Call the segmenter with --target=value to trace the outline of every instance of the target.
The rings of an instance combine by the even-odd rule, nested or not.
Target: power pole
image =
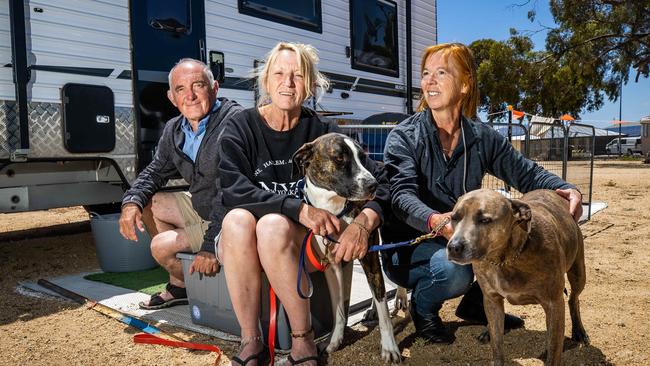
[[[622,77],[619,84],[619,129],[618,148],[619,156],[620,158],[622,154],[621,147],[621,140],[622,122],[623,124],[622,117]]]

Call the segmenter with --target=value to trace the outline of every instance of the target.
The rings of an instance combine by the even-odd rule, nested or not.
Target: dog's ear
[[[306,143],[297,150],[292,157],[293,167],[292,176],[305,176],[305,171],[313,154],[313,142],[311,143]]]
[[[515,222],[521,225],[525,228],[527,232],[530,232],[530,223],[532,216],[531,210],[530,206],[526,203],[522,201],[515,199],[511,199],[511,206],[515,220]]]

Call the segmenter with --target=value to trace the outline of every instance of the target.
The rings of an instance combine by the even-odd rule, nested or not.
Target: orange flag
[[[575,120],[572,116],[568,114],[565,114],[558,118],[561,120],[566,121],[573,121]]]
[[[515,110],[513,108],[512,113],[513,119],[521,119],[525,114],[524,112]]]

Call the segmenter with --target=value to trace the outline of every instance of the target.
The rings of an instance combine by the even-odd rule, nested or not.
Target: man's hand
[[[436,229],[439,224],[443,222],[447,218],[449,219],[448,223],[443,226],[438,233],[444,237],[449,240],[453,234],[453,229],[451,225],[451,212],[446,213],[432,214],[429,218],[428,226],[432,229]]]
[[[196,255],[193,261],[190,265],[189,270],[189,274],[196,272],[212,277],[220,271],[220,265],[217,259],[215,254],[205,251],[199,251]]]
[[[134,241],[138,241],[138,239],[135,230],[136,225],[140,232],[144,232],[145,229],[142,220],[142,213],[139,206],[134,203],[128,203],[122,206],[121,213],[119,220],[119,229],[122,236],[127,239]]]
[[[556,189],[556,191],[560,196],[569,201],[569,212],[573,217],[576,223],[579,222],[581,216],[583,212],[582,203],[582,195],[578,190],[574,189]]]
[[[335,216],[324,210],[302,203],[300,208],[299,217],[299,222],[304,226],[312,230],[315,234],[320,236],[335,235],[339,233],[341,226],[340,220]]]

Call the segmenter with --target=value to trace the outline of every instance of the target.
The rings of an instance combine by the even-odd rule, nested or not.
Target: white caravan
[[[394,1],[390,0],[70,0],[0,0],[0,212],[24,211],[76,205],[88,206],[119,202],[123,191],[152,157],[165,121],[178,113],[166,99],[167,72],[179,58],[190,57],[206,60],[220,81],[219,95],[233,99],[248,107],[254,105],[257,92],[249,77],[251,71],[278,40],[311,43],[320,51],[320,69],[331,79],[332,87],[319,103],[309,103],[324,116],[360,122],[371,116],[385,112],[409,114],[419,94],[419,59],[424,48],[437,42],[435,0]]]

